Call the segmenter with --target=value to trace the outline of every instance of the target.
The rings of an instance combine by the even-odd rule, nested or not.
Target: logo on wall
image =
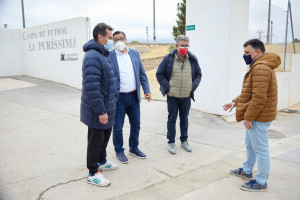
[[[60,61],[65,61],[65,54],[63,53],[62,52]]]
[[[68,54],[62,53],[60,54],[61,58],[60,56],[60,61],[74,61],[72,62],[77,61],[78,61],[78,53]]]

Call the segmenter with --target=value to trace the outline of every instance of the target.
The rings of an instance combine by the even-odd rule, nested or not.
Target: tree
[[[300,39],[295,38],[294,41],[294,43],[300,43]]]
[[[185,35],[186,31],[186,0],[184,0],[179,4],[178,2],[177,9],[178,13],[177,14],[178,19],[176,20],[177,26],[173,26],[173,30],[172,34],[175,41],[178,35]]]

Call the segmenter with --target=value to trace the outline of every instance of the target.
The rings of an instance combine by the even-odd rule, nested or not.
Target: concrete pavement
[[[37,199],[57,200],[64,199],[174,199],[182,200],[199,199],[288,199],[295,200],[300,199],[300,114],[288,114],[279,112],[277,120],[273,122],[270,128],[271,174],[268,184],[269,192],[257,193],[246,192],[239,189],[244,180],[229,174],[230,169],[240,167],[245,158],[244,135],[245,131],[242,123],[227,123],[218,116],[191,110],[189,118],[189,140],[193,150],[192,154],[180,149],[179,133],[176,140],[177,150],[177,155],[170,155],[167,151],[166,129],[167,113],[166,102],[160,100],[151,102],[141,101],[141,121],[140,148],[147,156],[147,160],[141,160],[128,155],[128,139],[129,125],[126,119],[124,131],[125,152],[128,156],[129,164],[122,164],[117,161],[111,140],[107,149],[108,153],[108,159],[118,164],[119,170],[103,172],[104,176],[112,183],[110,187],[102,188],[87,184],[85,179],[87,174],[86,163],[87,127],[79,121],[80,90],[44,80],[23,76],[16,77],[0,77],[0,199],[10,200]]]

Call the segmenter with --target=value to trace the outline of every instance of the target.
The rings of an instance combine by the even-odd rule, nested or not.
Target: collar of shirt
[[[129,50],[126,46],[125,49],[126,47],[126,52],[124,53],[121,52],[116,49],[115,50],[116,54],[118,55],[122,55],[128,53]]]
[[[184,60],[181,60],[178,56],[176,52],[175,57],[176,59],[180,61],[184,61],[185,59],[189,58],[188,53],[185,55]]]

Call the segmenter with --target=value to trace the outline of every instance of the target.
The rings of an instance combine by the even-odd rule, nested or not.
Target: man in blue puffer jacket
[[[114,72],[108,57],[110,51],[107,51],[113,47],[112,34],[112,28],[104,23],[98,23],[93,30],[93,39],[87,42],[83,47],[85,54],[83,61],[82,71],[83,71],[82,89],[80,115],[80,120],[88,126],[88,136],[87,159],[87,167],[89,170],[89,174],[87,178],[87,182],[97,186],[109,186],[110,182],[101,175],[98,171],[107,170],[112,170],[117,169],[118,166],[106,160],[106,148],[110,138],[116,109],[115,97]]]

